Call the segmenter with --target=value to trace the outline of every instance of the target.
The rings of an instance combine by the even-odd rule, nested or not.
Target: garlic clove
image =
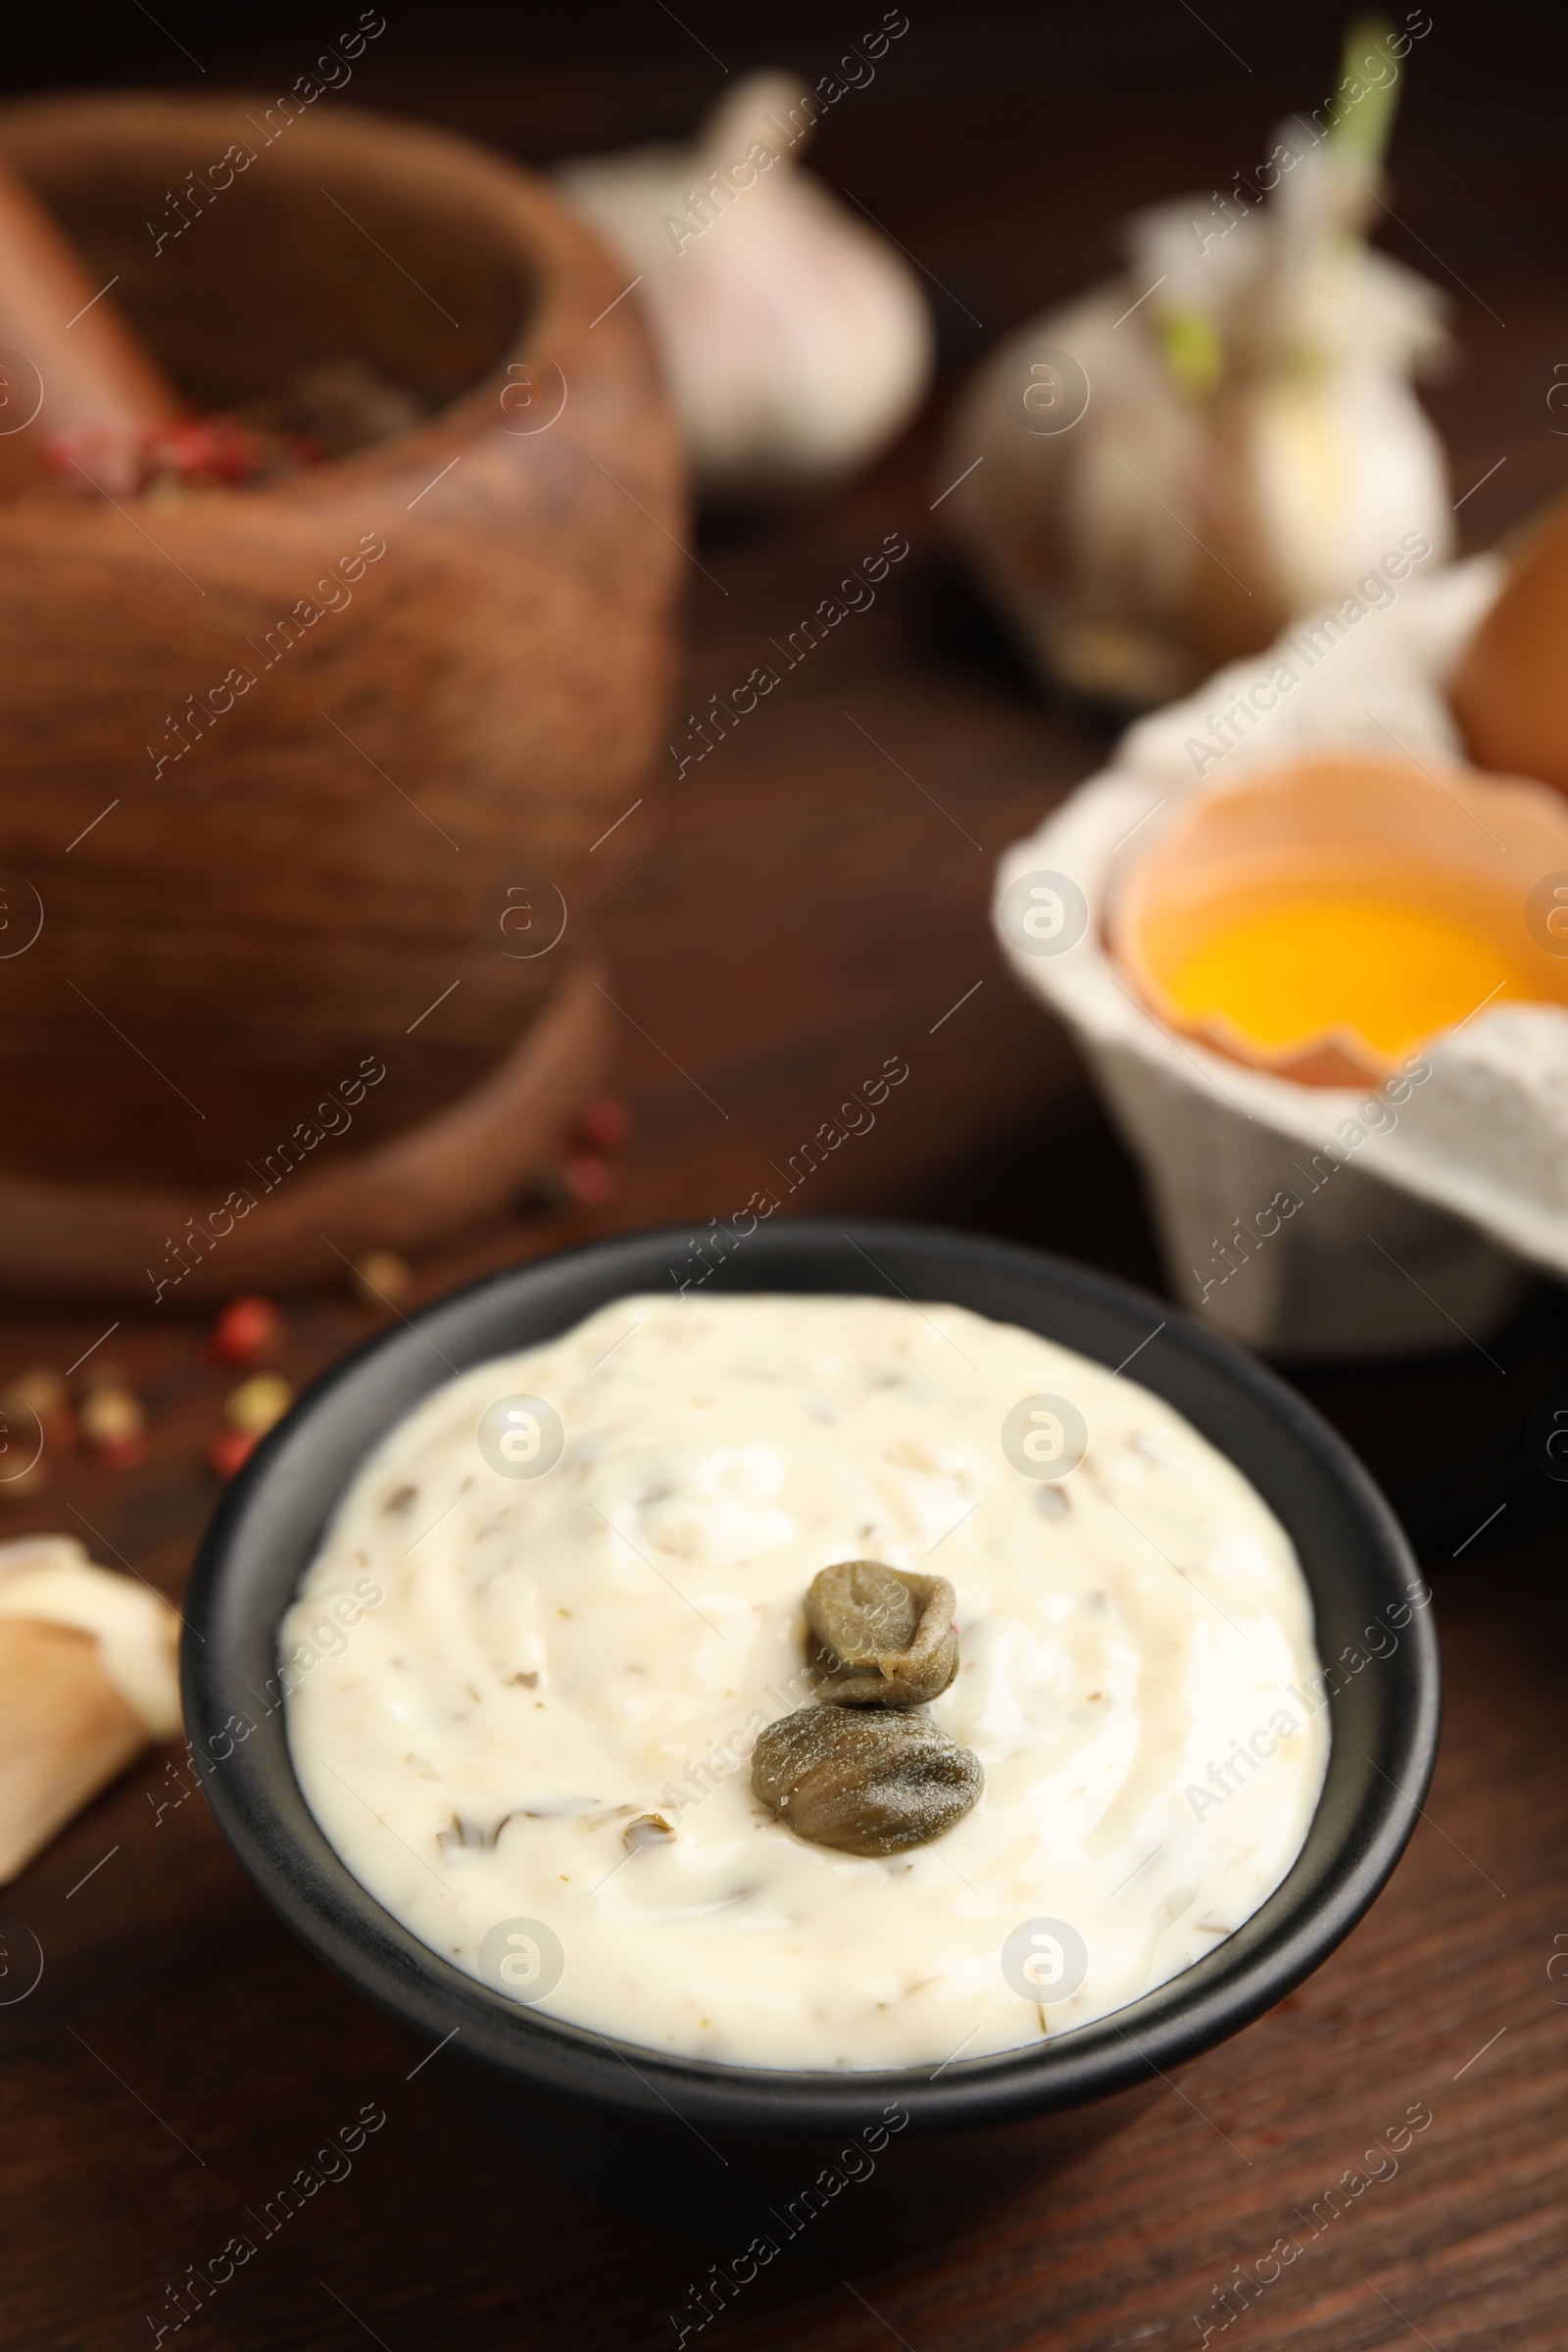
[[[172,1606],[147,1586],[92,1564],[75,1539],[38,1536],[0,1545],[0,1886],[11,1882],[56,1834],[150,1741],[176,1734],[180,1723],[175,1657],[178,1618]]]
[[[797,164],[822,106],[794,75],[764,73],[743,82],[704,123],[691,147],[660,146],[565,166],[559,176],[567,196],[622,253],[655,326],[703,494],[715,498],[763,497],[832,482],[870,461],[908,420],[930,377],[934,341],[925,300],[910,270],[886,237],[854,216]]]
[[[75,1538],[39,1536],[0,1544],[0,1628],[12,1617],[36,1619],[73,1627],[95,1638],[108,1678],[144,1721],[149,1739],[164,1739],[178,1732],[180,1721],[176,1659],[179,1618],[171,1603],[140,1580],[93,1564]]]
[[[97,1643],[87,1633],[56,1623],[23,1617],[0,1618],[0,1885],[8,1884],[90,1799],[122,1771],[148,1741],[147,1725],[103,1671]]]

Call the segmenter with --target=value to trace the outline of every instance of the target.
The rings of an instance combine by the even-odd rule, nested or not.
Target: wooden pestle
[[[134,484],[131,457],[143,434],[177,421],[182,406],[161,370],[115,308],[111,293],[88,276],[81,260],[33,194],[9,169],[0,164],[0,497],[14,496],[50,478],[41,453],[52,434],[94,435],[81,460],[100,487],[115,494]]]

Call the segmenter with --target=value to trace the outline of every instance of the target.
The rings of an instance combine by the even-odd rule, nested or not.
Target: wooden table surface
[[[1315,1369],[1299,1383],[1384,1481],[1434,1578],[1448,1688],[1444,1746],[1430,1804],[1390,1889],[1337,1956],[1258,2025],[1188,2069],[1132,2129],[956,2242],[849,2275],[768,2270],[711,2327],[714,2345],[1100,2352],[1218,2340],[1225,2280],[1289,2237],[1299,2250],[1225,2339],[1281,2352],[1558,2350],[1568,2335],[1568,1787],[1563,1760],[1562,1491],[1535,1473],[1522,1446],[1531,1408],[1568,1382],[1568,1310],[1546,1285],[1490,1348],[1416,1363]],[[914,1214],[1025,1238],[1158,1287],[1163,1281],[1135,1177],[1063,1037],[1017,995],[991,946],[984,908],[995,858],[1102,757],[1104,732],[1033,689],[950,572],[937,543],[930,471],[943,394],[900,451],[835,502],[767,525],[709,533],[692,576],[685,707],[723,691],[890,529],[912,551],[881,594],[705,764],[649,790],[647,856],[612,943],[637,1135],[609,1208],[520,1221],[417,1268],[417,1295],[597,1230],[732,1213],[889,1054],[910,1078],[789,1205]],[[368,2104],[386,2117],[357,2157],[190,2322],[192,2343],[319,2351],[664,2346],[709,2257],[607,2218],[536,2172],[438,2085],[380,2018],[305,1955],[249,1891],[173,1748],[147,1756],[0,1899],[0,2347],[74,2352],[150,2342],[179,2312],[168,2293]],[[1255,162],[1274,119],[1328,84],[1335,33],[1321,11],[1172,5],[1068,18],[1004,6],[921,15],[882,71],[822,131],[820,169],[870,206],[933,273],[946,383],[995,334],[1105,267],[1122,211]],[[1388,244],[1448,287],[1466,368],[1432,396],[1454,465],[1468,545],[1487,544],[1565,474],[1545,396],[1568,341],[1560,311],[1561,72],[1525,16],[1496,10],[1470,28],[1440,14],[1412,62]],[[535,158],[679,128],[741,65],[785,57],[821,72],[860,16],[689,7],[521,30],[465,9],[391,19],[352,99],[452,122]],[[67,1457],[0,1531],[67,1530],[176,1595],[216,1489],[203,1463],[226,1385],[194,1316],[8,1305],[0,1377],[102,1344],[152,1410],[152,1458],[123,1476]],[[35,23],[19,70],[25,82],[161,79],[286,87],[322,27],[285,7],[262,30],[216,32],[193,9],[85,14],[91,58]],[[327,1290],[290,1302],[284,1371],[308,1379],[374,1325],[367,1309]],[[1413,2110],[1431,2117],[1391,2171],[1367,2150]],[[1349,2174],[1361,2184],[1329,2223],[1324,2198]]]

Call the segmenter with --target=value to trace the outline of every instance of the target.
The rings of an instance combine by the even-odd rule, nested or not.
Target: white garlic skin
[[[790,74],[750,77],[707,122],[692,147],[665,145],[565,166],[559,175],[564,194],[621,253],[656,330],[702,496],[743,501],[829,485],[871,462],[909,420],[930,378],[935,344],[925,300],[912,273],[892,244],[797,167],[817,104]],[[704,195],[707,220],[688,199]]]
[[[1313,610],[1342,596],[1412,528],[1429,538],[1440,563],[1450,560],[1455,543],[1450,488],[1443,446],[1406,377],[1407,355],[1418,357],[1431,346],[1418,340],[1425,288],[1379,253],[1364,250],[1343,264],[1348,277],[1341,318],[1361,330],[1342,335],[1319,384],[1305,388],[1283,378],[1260,397],[1254,410],[1252,455],[1265,527],[1291,614]],[[1390,342],[1402,319],[1408,321],[1409,341]]]

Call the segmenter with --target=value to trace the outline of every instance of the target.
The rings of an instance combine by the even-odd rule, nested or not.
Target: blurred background
[[[889,1054],[906,1057],[912,1074],[876,1123],[813,1173],[808,1206],[915,1213],[1024,1236],[1158,1286],[1163,1280],[1134,1170],[1095,1102],[1073,1048],[1004,975],[986,912],[997,858],[1107,754],[1117,727],[1040,685],[940,542],[933,471],[957,384],[1007,331],[1117,270],[1127,214],[1185,190],[1226,189],[1266,156],[1274,123],[1334,86],[1346,22],[1314,7],[1243,14],[1152,1],[1114,14],[981,6],[922,13],[813,131],[808,168],[873,216],[912,258],[936,335],[936,379],[895,446],[834,492],[706,523],[684,585],[670,742],[691,744],[684,716],[730,693],[845,572],[892,531],[911,550],[881,590],[716,752],[678,779],[670,758],[621,835],[636,863],[611,921],[620,1088],[637,1118],[612,1201],[532,1221],[415,1270],[421,1293],[507,1255],[611,1225],[730,1217]],[[1462,547],[1489,547],[1561,485],[1568,461],[1548,400],[1561,359],[1560,31],[1527,10],[1448,15],[1409,55],[1389,158],[1392,197],[1375,241],[1446,294],[1456,362],[1421,393],[1448,457]],[[505,17],[479,8],[397,12],[318,110],[372,108],[460,130],[536,168],[648,141],[684,138],[748,70],[784,65],[813,82],[882,13],[811,8],[678,12],[652,5]],[[285,90],[308,68],[323,28],[309,10],[270,9],[265,22],[127,8],[24,22],[11,50],[12,89]],[[1380,1414],[1365,1431],[1376,1466],[1417,1524],[1464,1518],[1470,1462],[1404,1461]],[[1458,1357],[1414,1376],[1446,1414],[1471,1376]],[[1507,1448],[1517,1510],[1550,1505]],[[932,1027],[978,981],[980,994],[936,1031]]]

